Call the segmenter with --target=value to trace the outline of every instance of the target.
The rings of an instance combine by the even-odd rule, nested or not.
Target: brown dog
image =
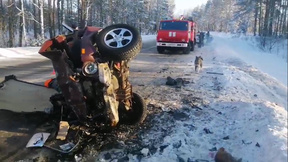
[[[196,56],[194,63],[195,67],[195,71],[198,73],[200,70],[201,69],[202,69],[203,62],[203,58],[200,56]]]

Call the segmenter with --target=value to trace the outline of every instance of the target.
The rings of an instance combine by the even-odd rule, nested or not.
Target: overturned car
[[[66,118],[71,118],[76,117],[79,122],[85,125],[93,127],[101,125],[110,126],[116,126],[119,122],[133,124],[141,122],[145,119],[146,113],[146,106],[142,98],[137,94],[132,92],[132,87],[128,79],[129,73],[129,69],[128,62],[140,52],[142,45],[141,36],[137,30],[133,27],[125,24],[115,24],[102,29],[100,28],[87,26],[82,30],[73,30],[73,33],[69,35],[61,35],[46,41],[42,46],[39,53],[51,60],[56,73],[56,79],[59,87],[60,93],[53,96],[50,99],[53,105],[57,109],[62,107],[68,111],[72,110],[70,115]]]
[[[54,94],[50,97],[50,101],[53,106],[51,113],[52,117],[57,120],[59,124],[57,137],[53,138],[64,140],[67,136],[70,125],[79,126],[77,131],[81,131],[87,136],[91,135],[100,130],[108,130],[120,124],[135,125],[143,122],[146,118],[147,108],[144,100],[140,95],[132,91],[132,86],[129,81],[129,61],[135,57],[140,51],[142,47],[142,42],[140,33],[133,27],[125,24],[117,24],[102,28],[88,26],[80,30],[74,29],[64,24],[64,27],[70,30],[71,34],[57,36],[44,42],[38,53],[51,60],[56,74],[56,78],[50,81],[47,86],[56,90]],[[38,133],[28,142],[27,147],[43,147],[46,140],[51,137],[49,133]],[[71,149],[66,150],[53,149],[62,153],[67,153],[76,147],[72,146]],[[81,138],[79,137],[74,143],[78,144]]]

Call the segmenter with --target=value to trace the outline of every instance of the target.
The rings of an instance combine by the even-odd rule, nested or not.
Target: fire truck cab
[[[157,45],[156,43],[158,53],[164,53],[165,50],[181,50],[186,54],[191,53],[189,52],[194,50],[194,47],[196,43],[196,26],[195,22],[187,20],[162,20],[160,22],[157,34]]]

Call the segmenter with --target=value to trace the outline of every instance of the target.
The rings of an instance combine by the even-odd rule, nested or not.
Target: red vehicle
[[[196,26],[195,22],[187,20],[164,20],[160,21],[159,27],[157,35],[157,49],[158,53],[164,53],[165,50],[182,50],[184,54],[188,54],[191,53],[189,52],[194,50],[194,47],[196,43]]]

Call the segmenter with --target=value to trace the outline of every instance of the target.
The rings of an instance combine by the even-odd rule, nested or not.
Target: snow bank
[[[38,50],[41,48],[37,47],[18,47],[16,48],[0,48],[0,60],[12,58],[21,58],[32,57],[36,55],[38,55]]]
[[[273,53],[264,52],[260,50],[256,44],[252,44],[245,40],[240,38],[232,37],[233,36],[228,34],[222,33],[212,33],[215,37],[214,41],[214,45],[218,48],[215,48],[215,52],[219,53],[219,56],[223,58],[227,58],[226,56],[236,57],[242,60],[245,60],[245,62],[262,71],[270,75],[279,80],[282,84],[287,85],[287,61],[281,57],[277,57],[277,54]],[[287,47],[286,49],[282,49],[284,54],[286,51],[286,57],[287,55]]]
[[[141,36],[142,38],[142,42],[144,43],[154,41],[156,40],[156,35],[143,35]]]

